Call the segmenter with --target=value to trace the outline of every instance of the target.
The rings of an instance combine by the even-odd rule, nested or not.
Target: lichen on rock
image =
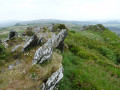
[[[62,66],[59,68],[59,70],[52,74],[50,78],[48,78],[47,82],[42,84],[42,90],[53,90],[58,82],[63,78],[63,72],[64,70]]]
[[[67,35],[66,33],[67,33],[66,29],[62,29],[60,33],[56,35],[54,33],[53,36],[49,39],[48,40],[42,47],[41,47],[37,50],[34,56],[33,63],[33,64],[40,63],[44,62],[45,60],[49,60],[51,57],[53,49],[58,47],[61,42],[64,42],[64,40]]]

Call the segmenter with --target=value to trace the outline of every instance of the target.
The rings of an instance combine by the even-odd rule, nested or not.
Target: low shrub
[[[100,49],[100,53],[105,56],[109,59],[115,61],[116,61],[116,56],[114,52],[110,49],[104,46],[103,45]]]
[[[56,24],[58,25],[54,25],[54,31],[57,31],[58,29],[62,30],[63,29],[67,29],[65,25],[63,24]]]
[[[4,52],[5,52],[5,48],[1,43],[0,45],[0,54]]]
[[[69,32],[74,33],[76,32],[72,30],[72,31]]]
[[[33,36],[34,34],[33,29],[32,31],[32,27],[28,27],[26,30],[25,34],[28,36]]]

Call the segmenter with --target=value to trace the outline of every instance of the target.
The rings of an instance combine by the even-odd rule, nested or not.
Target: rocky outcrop
[[[38,39],[36,35],[33,35],[28,42],[27,41],[22,50],[23,51],[25,51],[32,47],[37,45]]]
[[[48,78],[47,82],[42,84],[42,90],[53,90],[58,82],[63,78],[63,67],[61,65],[61,67],[57,72],[53,73],[51,77],[49,78]]]
[[[95,30],[104,31],[106,29],[103,25],[99,24],[95,25],[90,25],[84,26],[80,29],[83,30]]]
[[[18,37],[18,33],[15,31],[10,31],[8,37],[8,39],[12,39],[16,37]]]
[[[47,60],[51,59],[53,49],[58,47],[62,41],[63,43],[66,36],[67,36],[67,32],[66,29],[62,29],[60,33],[56,35],[54,33],[53,36],[49,39],[48,40],[42,47],[41,47],[37,50],[34,56],[33,63],[33,64],[40,63],[41,63]]]
[[[61,42],[64,42],[65,37],[66,39],[67,34],[67,30],[66,29],[62,29],[60,33],[58,33],[55,37],[51,38],[53,39],[52,42],[53,40],[52,45],[55,49],[56,48],[59,46]]]
[[[18,34],[14,31],[10,31],[8,38],[8,42],[3,42],[6,48],[7,46],[11,51],[10,53],[11,53],[12,57],[10,60],[10,65],[7,64],[7,69],[3,69],[1,70],[2,72],[7,71],[5,72],[9,71],[11,72],[17,70],[21,73],[22,70],[25,76],[26,77],[28,77],[33,74],[35,77],[34,79],[32,76],[31,76],[30,80],[30,82],[32,78],[33,79],[37,81],[37,85],[32,86],[31,89],[37,86],[40,90],[40,86],[39,88],[38,85],[42,86],[41,90],[53,90],[57,84],[63,77],[63,68],[61,64],[62,60],[62,56],[56,53],[59,51],[54,49],[59,48],[62,52],[65,45],[64,44],[64,39],[66,38],[67,34],[67,30],[62,28],[64,28],[64,25],[60,24],[61,25],[57,25],[56,31],[54,28],[55,28],[53,23],[51,30],[51,33],[49,29],[45,27],[41,29],[39,28],[41,27],[35,27],[37,26],[30,28],[32,27],[28,28],[27,29],[22,38],[19,38],[18,36]],[[36,65],[34,70],[36,74],[30,73],[32,72],[26,72],[29,74],[27,75],[24,73],[34,67],[31,67],[31,61],[29,57],[33,57],[32,60],[33,58],[32,64],[41,64],[44,62],[48,60],[52,60],[53,61],[49,63],[51,64],[46,63],[48,64],[43,65],[44,67],[38,65]],[[14,59],[21,62],[12,61],[11,59]],[[40,75],[42,70],[43,73],[44,71],[46,72],[41,75]],[[45,78],[49,76],[49,72],[51,74],[49,78]],[[36,75],[37,75],[39,74],[38,78],[36,78],[35,74]],[[43,45],[41,46],[38,48],[38,45]],[[41,84],[41,82],[45,82],[42,85]],[[14,39],[12,38],[17,37],[16,39]],[[39,71],[41,72],[37,74],[36,72],[40,72]],[[23,85],[24,81],[23,83],[20,83]],[[15,84],[13,87],[16,86]],[[27,86],[28,87],[31,87],[31,86]],[[34,49],[33,47],[35,47],[35,49]],[[31,50],[30,50],[31,48],[33,49]],[[26,59],[27,61],[27,62],[25,61]],[[24,75],[22,74],[20,74],[20,75]],[[25,87],[26,87],[26,85],[24,85]],[[37,47],[38,49],[36,50]],[[34,58],[33,56],[34,53]],[[25,68],[23,67],[26,66]],[[45,70],[50,70],[48,71]],[[26,80],[25,78],[24,80]],[[46,32],[43,32],[44,31]],[[12,50],[11,49],[12,47]],[[19,55],[20,54],[22,55]],[[29,65],[26,65],[27,64]],[[18,65],[20,66],[17,66]],[[37,69],[36,67],[37,66]]]

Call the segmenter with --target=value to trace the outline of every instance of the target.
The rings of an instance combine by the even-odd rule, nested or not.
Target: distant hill
[[[18,21],[20,20],[12,21],[8,21],[0,22],[0,27],[6,27],[15,25],[17,23],[24,24],[22,25],[31,24],[45,24],[48,23],[46,24],[53,23],[60,23],[67,24],[65,23],[73,24],[84,25],[88,25],[93,24],[91,25],[96,24],[101,24],[105,25],[112,24],[120,24],[120,21],[70,21],[64,20],[50,19],[41,19],[39,20],[24,21]]]
[[[51,19],[42,19],[38,20],[26,21],[8,21],[0,22],[0,29],[6,27],[15,26],[13,25],[17,26],[15,25],[20,26],[29,26],[33,25],[44,26],[48,26],[53,23],[62,23],[66,25],[68,29],[73,29],[79,31],[77,30],[81,30],[81,26],[88,25],[102,24],[106,27],[110,29],[112,31],[117,33],[118,35],[120,32],[120,21],[118,20],[114,21],[116,20],[110,21],[67,21],[63,20]]]

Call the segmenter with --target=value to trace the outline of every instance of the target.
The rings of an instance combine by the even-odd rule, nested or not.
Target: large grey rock
[[[47,44],[44,45],[37,50],[34,56],[33,63],[34,64],[42,63],[46,60],[52,59],[51,58],[53,49],[51,45]]]
[[[15,31],[10,31],[8,37],[8,39],[12,39],[16,37],[18,37],[18,33]]]
[[[11,50],[11,52],[15,52],[21,45],[20,44],[16,46]]]
[[[25,51],[31,47],[33,47],[37,45],[38,39],[36,35],[33,35],[28,42],[27,41],[22,50],[23,51]]]
[[[57,35],[53,34],[53,36],[49,39],[48,40],[44,45],[37,50],[34,56],[33,63],[33,64],[37,64],[40,63],[40,64],[45,61],[51,59],[52,53],[54,48],[57,48],[61,42],[64,42],[64,40],[67,35],[66,33],[67,33],[66,29],[62,29],[64,30],[60,30],[62,31],[58,34]]]
[[[62,29],[60,33],[57,34],[55,38],[53,38],[53,41],[52,46],[55,48],[57,48],[61,42],[64,42],[65,37],[66,39],[67,34],[67,30],[66,29]]]
[[[53,90],[55,87],[58,82],[59,84],[59,82],[63,77],[63,70],[64,72],[62,65],[61,67],[57,72],[53,73],[51,77],[49,78],[48,78],[47,82],[42,84],[42,90]]]

